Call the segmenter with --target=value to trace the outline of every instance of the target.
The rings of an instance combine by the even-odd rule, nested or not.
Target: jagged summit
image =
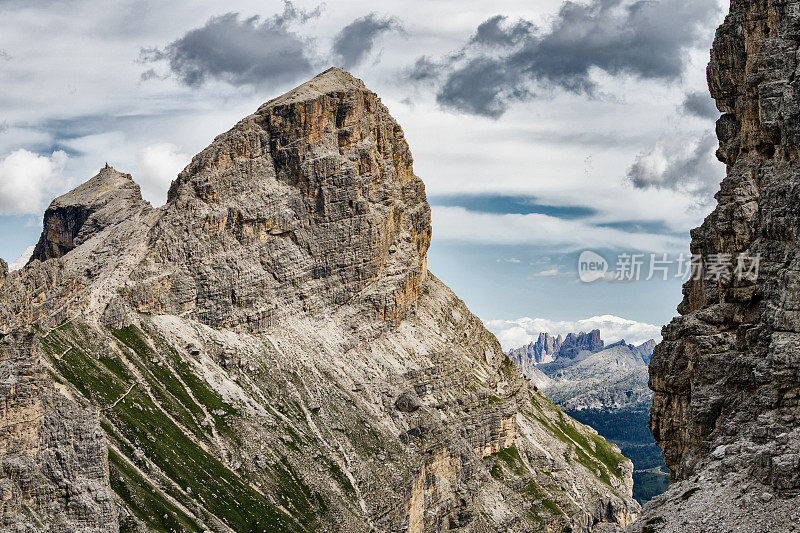
[[[134,181],[130,174],[121,173],[106,163],[95,176],[72,190],[57,198],[51,203],[51,207],[84,206],[90,206],[109,201],[109,196],[141,199],[140,187]]]
[[[106,163],[97,175],[79,186],[54,200],[44,214],[43,231],[29,262],[36,260],[41,261],[61,257],[103,229],[123,221],[134,211],[139,211],[149,205],[142,199],[140,187],[133,180],[131,176],[117,171]]]

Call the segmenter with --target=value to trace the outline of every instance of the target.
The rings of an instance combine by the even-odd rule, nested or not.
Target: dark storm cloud
[[[371,13],[363,17],[358,18],[340,30],[334,38],[333,47],[333,52],[345,68],[349,68],[360,63],[372,49],[376,38],[382,34],[391,31],[402,31],[402,26],[396,18],[392,17],[381,18],[375,13]]]
[[[497,15],[485,21],[479,25],[475,33],[470,40],[471,43],[483,44],[493,46],[511,46],[516,44],[522,40],[531,36],[536,27],[533,24],[527,21],[520,19],[516,23],[509,25],[505,25],[506,17],[501,15]]]
[[[695,92],[687,94],[681,106],[681,110],[686,114],[690,114],[700,118],[713,119],[719,118],[720,114],[713,100],[707,92]]]
[[[699,139],[662,139],[651,152],[639,155],[628,171],[627,178],[638,189],[666,189],[698,193],[709,196],[715,192],[724,171],[714,154],[717,146],[717,140],[715,134],[709,130]]]
[[[495,16],[483,22],[462,49],[438,61],[421,58],[407,71],[406,77],[411,80],[438,79],[437,100],[442,106],[469,113],[498,118],[513,100],[532,98],[537,87],[556,88],[575,93],[593,95],[596,88],[591,78],[591,69],[598,68],[612,75],[631,75],[647,79],[676,80],[683,74],[686,50],[704,39],[706,26],[718,8],[714,0],[687,2],[683,0],[593,0],[587,4],[569,1],[564,3],[547,31],[540,31],[530,22],[523,20],[511,22],[504,16]]]
[[[229,13],[212,18],[202,27],[190,30],[185,35],[162,48],[141,49],[140,60],[144,63],[166,62],[170,73],[187,86],[199,87],[209,79],[221,80],[236,86],[247,85],[273,85],[296,80],[312,71],[312,61],[307,40],[288,28],[291,23],[302,23],[319,14],[320,8],[307,12],[296,9],[292,3],[287,1],[281,14],[263,20],[257,16],[241,19],[239,13]],[[149,69],[142,76],[143,80],[160,77],[154,69]]]

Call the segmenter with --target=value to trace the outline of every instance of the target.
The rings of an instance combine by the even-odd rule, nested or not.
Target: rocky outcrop
[[[117,512],[109,483],[106,440],[96,413],[81,408],[56,390],[40,361],[32,334],[14,333],[0,339],[0,396],[3,400],[0,409],[0,519],[4,530],[93,531],[118,531]]]
[[[520,348],[512,349],[508,353],[512,360],[520,366],[524,365],[535,365],[550,362],[556,357],[563,340],[561,334],[556,337],[542,331],[536,341]]]
[[[366,89],[361,81],[337,69],[330,69],[307,83],[267,103],[197,155],[170,188],[167,211],[152,232],[151,249],[126,296],[136,311],[186,313],[216,327],[242,327],[255,332],[281,316],[298,312],[325,314],[355,298],[369,300],[376,313],[389,321],[399,320],[417,301],[426,276],[426,253],[431,239],[430,212],[422,181],[413,174],[411,155],[401,129],[374,93]]]
[[[8,265],[1,257],[0,260],[0,288],[3,285],[8,275],[9,270]]]
[[[648,365],[649,365],[656,344],[655,340],[651,339],[638,346],[629,345],[636,355],[642,358],[643,362]]]
[[[719,205],[700,227],[692,232],[692,252],[702,256],[706,267],[717,254],[727,254],[735,260],[741,253],[747,258],[760,258],[759,272],[727,273],[718,277],[707,268],[701,279],[686,282],[679,317],[664,329],[664,342],[656,348],[651,365],[651,386],[656,393],[651,426],[676,479],[685,479],[702,470],[712,461],[711,452],[720,447],[732,446],[725,468],[744,469],[778,489],[800,488],[800,429],[796,415],[799,371],[795,355],[800,337],[800,322],[796,311],[800,306],[800,292],[793,289],[800,279],[800,250],[796,245],[800,222],[798,203],[800,156],[798,150],[800,105],[795,101],[798,39],[800,35],[794,4],[780,1],[734,1],[729,15],[717,33],[708,72],[710,90],[723,114],[717,126],[720,143],[718,154],[729,170],[717,196]]]
[[[675,480],[699,481],[712,494],[714,483],[764,484],[768,493],[793,494],[800,488],[800,422],[798,418],[800,329],[800,249],[797,244],[800,233],[800,105],[798,101],[797,55],[800,32],[797,3],[778,0],[733,0],[730,13],[717,31],[708,69],[709,87],[723,115],[716,124],[720,145],[717,155],[726,164],[727,174],[716,197],[719,205],[692,234],[692,252],[703,257],[704,275],[685,284],[679,314],[663,331],[664,341],[656,348],[650,366],[650,386],[655,392],[650,426]],[[758,500],[750,501],[743,492],[736,498],[742,507],[758,508]],[[732,265],[721,270],[708,267],[719,263]],[[755,258],[760,258],[759,269],[752,268]],[[735,271],[741,253],[743,268]],[[684,520],[699,519],[697,514]]]
[[[118,172],[106,164],[97,175],[82,185],[53,201],[45,212],[43,223],[43,231],[39,241],[34,250],[29,262],[35,260],[44,261],[63,256],[104,229],[124,221],[135,212],[150,208],[149,204],[142,199],[140,188],[132,179],[130,175]]]
[[[600,330],[596,329],[588,333],[581,332],[577,334],[573,333],[568,334],[563,340],[558,352],[558,357],[573,359],[583,352],[595,353],[603,349],[605,343],[600,339]]]
[[[173,181],[166,206],[154,210],[133,197],[110,192],[105,204],[96,199],[97,181],[118,183],[110,191],[130,190],[125,181],[107,168],[84,189],[86,219],[81,224],[53,223],[41,238],[54,257],[32,260],[23,270],[11,273],[0,295],[0,333],[32,328],[53,380],[76,401],[98,410],[109,442],[109,477],[124,530],[345,531],[521,531],[545,528],[586,533],[631,522],[640,510],[631,497],[632,465],[615,447],[562,413],[518,374],[494,337],[449,289],[427,271],[425,258],[430,239],[430,211],[401,129],[375,95],[349,74],[333,68],[264,106],[215,140]],[[55,210],[51,220],[80,220]],[[116,219],[99,214],[119,210]]]

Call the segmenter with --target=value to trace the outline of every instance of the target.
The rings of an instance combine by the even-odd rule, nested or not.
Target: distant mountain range
[[[552,402],[571,410],[617,408],[648,408],[652,398],[652,393],[647,386],[648,380],[647,368],[656,343],[652,339],[637,346],[621,341],[608,345],[601,339],[600,330],[596,329],[589,332],[570,333],[564,337],[542,332],[536,341],[520,348],[509,350],[508,355],[524,375],[545,392]]]

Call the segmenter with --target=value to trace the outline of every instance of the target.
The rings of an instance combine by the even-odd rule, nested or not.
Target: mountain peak
[[[365,83],[348,72],[336,67],[331,67],[304,83],[280,96],[268,101],[259,111],[264,108],[296,103],[315,99],[326,94],[347,93],[366,90]]]
[[[139,185],[135,183],[130,175],[119,172],[106,163],[95,176],[79,186],[54,200],[44,214],[43,231],[29,261],[37,260],[41,261],[61,257],[101,230],[124,220],[135,210],[140,210],[150,205],[142,199]]]

